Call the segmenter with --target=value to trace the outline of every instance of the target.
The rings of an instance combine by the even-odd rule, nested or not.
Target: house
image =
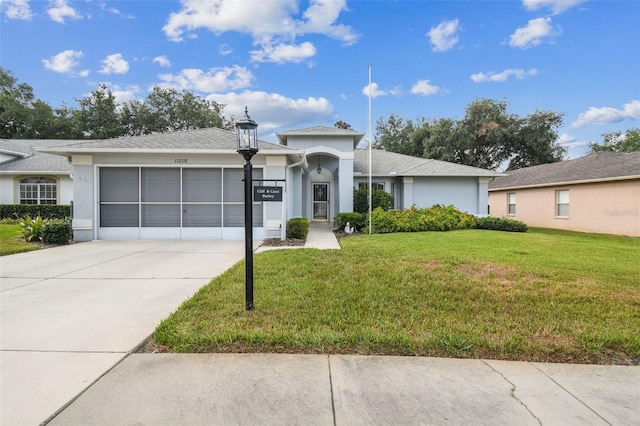
[[[509,172],[506,176],[498,177],[489,184],[490,215],[511,217],[524,222],[530,226],[565,229],[586,232],[616,234],[640,237],[640,152],[623,153],[599,152],[571,160],[525,168]]]
[[[74,238],[79,241],[101,239],[244,239],[244,206],[243,159],[236,151],[236,134],[225,130],[210,128],[172,133],[87,141],[64,141],[41,148],[43,153],[70,160],[73,176],[73,220]],[[353,189],[368,180],[368,151],[356,149],[365,133],[329,127],[316,126],[276,133],[279,143],[259,142],[259,152],[252,158],[254,191],[274,190],[279,196],[269,200],[254,199],[253,215],[254,238],[282,237],[287,219],[304,216],[311,221],[332,221],[337,213],[353,211]],[[397,208],[428,207],[434,204],[452,204],[460,209],[476,215],[486,215],[488,182],[500,173],[434,160],[427,160],[372,149],[372,178],[374,185],[394,194]]]
[[[0,204],[70,204],[73,198],[72,164],[66,159],[57,155],[39,153],[35,148],[44,148],[66,143],[70,141],[56,140],[12,140],[0,139]]]

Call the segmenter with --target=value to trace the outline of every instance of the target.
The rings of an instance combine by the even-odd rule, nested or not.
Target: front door
[[[329,212],[328,183],[313,183],[313,220],[329,220]]]

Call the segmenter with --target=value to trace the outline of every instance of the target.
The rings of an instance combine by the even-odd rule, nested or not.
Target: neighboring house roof
[[[427,176],[458,176],[493,177],[502,176],[502,174],[494,171],[448,162],[437,160],[420,158],[376,149],[372,149],[372,175],[377,176],[403,176],[412,177]],[[368,149],[356,149],[354,152],[354,172],[364,175],[368,174]]]
[[[38,152],[38,149],[45,148],[63,143],[69,141],[59,140],[12,140],[0,139],[0,152],[12,158],[0,163],[0,174],[40,173],[53,174],[70,174],[72,171],[72,166],[67,158],[62,157],[55,155]]]
[[[315,126],[306,128],[298,129],[275,133],[282,145],[287,145],[287,138],[290,136],[349,136],[354,138],[354,147],[361,141],[365,134],[357,131],[325,126]]]
[[[202,153],[224,153],[235,152],[237,148],[236,133],[218,128],[199,129],[158,134],[126,137],[110,139],[75,141],[64,141],[63,145],[47,148],[46,152],[63,155],[104,152],[129,152],[134,153],[161,152]],[[258,150],[272,152],[277,151],[282,154],[302,154],[302,151],[263,141],[259,141]]]
[[[511,171],[505,176],[496,178],[489,186],[489,190],[499,190],[519,188],[547,186],[566,184],[586,183],[616,180],[640,179],[640,152],[623,153],[607,152],[598,152],[580,158],[554,163],[545,164]]]

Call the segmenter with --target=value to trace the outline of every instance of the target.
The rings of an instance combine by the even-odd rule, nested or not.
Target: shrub
[[[425,209],[419,209],[414,206],[406,210],[395,210],[385,211],[381,209],[377,209],[372,212],[372,232],[377,233],[406,232],[439,231],[447,231],[457,229],[470,229],[476,227],[476,219],[473,215],[459,211],[454,206],[448,206],[434,205],[433,207]]]
[[[394,202],[394,198],[392,194],[390,194],[383,190],[372,188],[372,209],[380,208],[384,210],[389,210],[393,208]],[[354,211],[360,213],[365,214],[369,212],[368,199],[368,192],[367,188],[354,188]]]
[[[48,223],[44,226],[42,238],[42,242],[49,244],[65,245],[69,243],[72,238],[72,227],[70,221],[67,219],[61,220],[52,221]]]
[[[29,216],[24,217],[19,223],[21,231],[26,241],[42,241],[44,229],[48,221],[39,216],[32,218]]]
[[[287,238],[306,239],[308,235],[309,225],[309,221],[305,218],[299,217],[290,219],[287,223],[286,234]]]
[[[0,219],[16,219],[29,217],[40,217],[44,219],[64,219],[71,216],[71,205],[40,204],[4,204],[0,206]]]
[[[359,230],[363,230],[365,226],[366,222],[365,214],[363,214],[356,212],[348,212],[344,213],[339,213],[334,220],[335,227],[342,230],[348,222],[352,226]]]
[[[484,229],[501,231],[516,232],[527,232],[528,228],[526,224],[520,221],[508,218],[502,217],[501,218],[495,217],[486,217],[482,218],[478,218],[476,221],[476,229]]]

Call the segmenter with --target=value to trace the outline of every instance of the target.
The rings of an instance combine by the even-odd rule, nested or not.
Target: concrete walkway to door
[[[329,222],[310,222],[309,231],[304,248],[331,249],[341,249],[341,248],[333,232],[333,225]]]
[[[152,332],[158,323],[204,285],[244,257],[244,241],[94,241],[1,257],[0,318],[1,323],[0,346],[0,425],[39,425],[123,359]]]

